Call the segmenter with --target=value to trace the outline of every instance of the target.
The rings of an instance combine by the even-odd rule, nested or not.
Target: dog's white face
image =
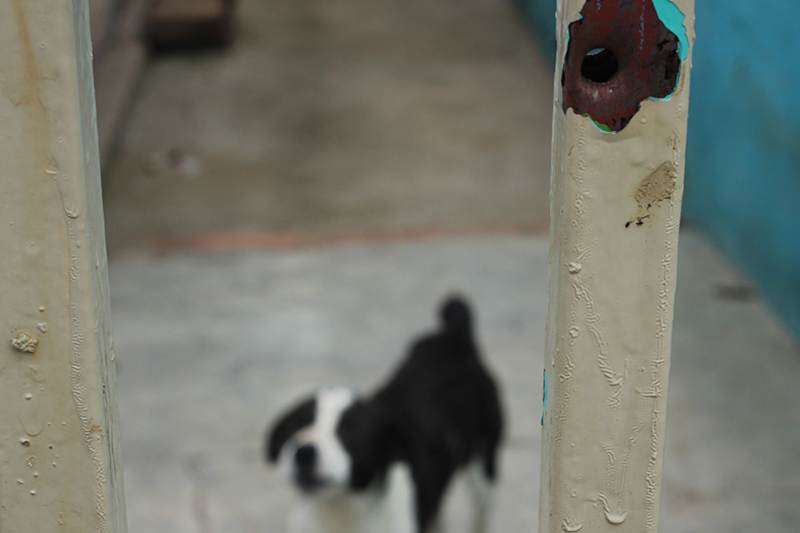
[[[338,432],[343,413],[355,403],[356,397],[352,390],[341,388],[332,388],[319,390],[311,399],[307,400],[285,415],[273,431],[270,445],[278,445],[277,462],[279,470],[294,484],[305,493],[323,494],[337,491],[349,486],[352,466],[351,456],[345,448]],[[273,461],[275,450],[270,450]]]
[[[306,494],[325,495],[344,490],[362,491],[385,479],[388,467],[397,457],[399,440],[397,431],[376,406],[357,397],[353,391],[343,388],[320,389],[311,397],[301,402],[282,416],[272,428],[268,437],[267,459],[277,465],[290,481]]]

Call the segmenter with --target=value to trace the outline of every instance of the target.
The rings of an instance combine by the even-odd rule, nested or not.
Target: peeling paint
[[[13,337],[10,342],[13,347],[19,351],[24,353],[35,354],[39,340],[34,336],[28,333],[22,332]]]
[[[634,198],[641,208],[647,208],[664,200],[670,199],[677,186],[677,170],[674,164],[670,161],[666,161],[660,165],[641,182],[634,194]]]
[[[677,36],[679,40],[679,54],[682,62],[688,57],[689,47],[689,43],[688,34],[685,23],[686,16],[676,4],[671,0],[653,0],[653,4],[659,18],[667,28],[671,32]]]
[[[675,164],[670,161],[665,161],[641,181],[632,195],[637,204],[638,208],[634,215],[626,222],[625,227],[629,227],[633,224],[640,226],[651,216],[651,210],[664,201],[671,199],[677,187],[678,174]]]
[[[587,117],[603,132],[620,132],[628,125],[645,100],[669,100],[678,88],[681,67],[688,54],[688,39],[682,11],[669,0],[640,0],[635,2],[619,0],[588,0],[583,6],[577,19],[569,25],[561,82],[563,94],[562,100],[563,110],[571,108],[579,115]]]

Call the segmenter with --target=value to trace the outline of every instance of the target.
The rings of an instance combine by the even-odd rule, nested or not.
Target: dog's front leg
[[[440,516],[436,516],[430,524],[426,533],[442,533],[444,530]]]
[[[418,533],[441,533],[440,514],[443,498],[455,469],[444,461],[437,461],[427,457],[424,462],[418,462],[414,468],[413,477],[415,486],[417,529]]]
[[[493,502],[494,482],[487,477],[485,468],[482,460],[475,460],[470,464],[468,474],[468,485],[472,503],[472,514],[471,533],[487,533],[489,530],[489,524]]]

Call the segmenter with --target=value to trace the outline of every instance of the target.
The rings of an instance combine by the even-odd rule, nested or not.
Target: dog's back
[[[496,453],[501,437],[503,420],[496,385],[481,361],[474,338],[471,312],[462,298],[449,298],[440,309],[440,325],[438,330],[417,340],[391,380],[376,393],[374,401],[393,413],[398,426],[405,428],[405,446],[417,490],[417,514],[423,531],[437,513],[444,492],[454,473],[470,463],[477,464],[485,480],[490,483],[497,477]]]

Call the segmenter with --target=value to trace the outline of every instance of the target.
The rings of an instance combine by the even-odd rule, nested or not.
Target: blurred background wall
[[[113,14],[120,0],[89,0],[90,18],[90,23],[93,45],[96,50],[101,49],[107,38]]]
[[[800,3],[795,0],[698,0],[695,7],[697,40],[694,49],[684,205],[684,219],[699,226],[730,259],[753,281],[796,336],[800,338],[800,107],[798,103],[800,96],[800,35],[796,29],[800,16]],[[544,50],[554,60],[556,51],[555,20],[556,0],[517,0]]]

